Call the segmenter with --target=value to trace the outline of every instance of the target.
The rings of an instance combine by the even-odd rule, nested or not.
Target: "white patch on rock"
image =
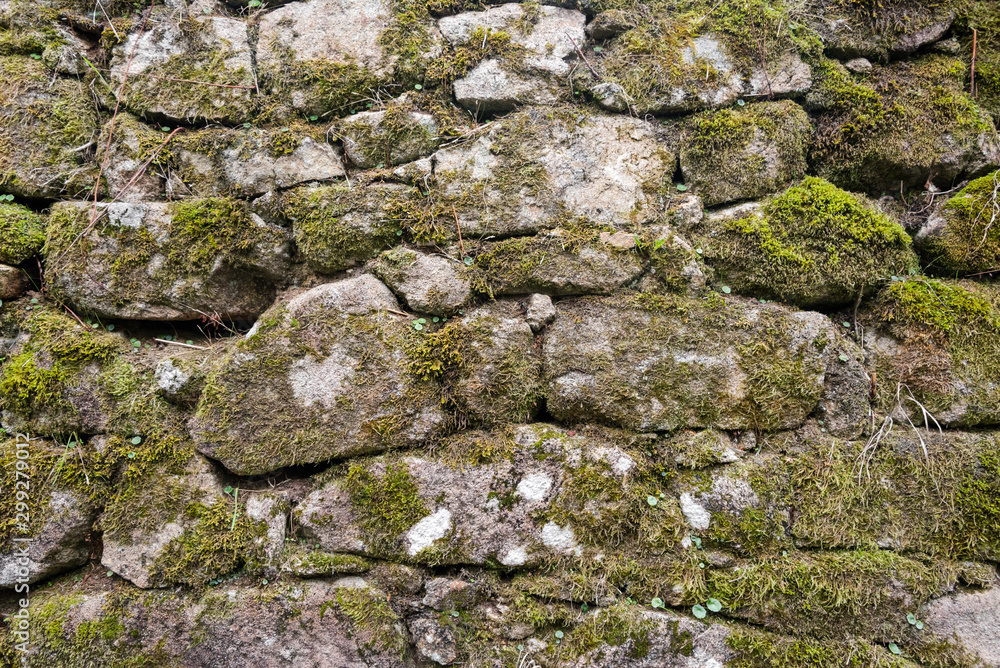
[[[557,552],[564,554],[571,554],[578,556],[582,554],[582,549],[576,541],[575,534],[570,526],[562,527],[552,521],[543,526],[541,533],[541,538],[544,545]]]
[[[172,359],[166,359],[157,366],[154,377],[157,387],[169,395],[173,395],[181,391],[191,378],[191,376],[180,368],[175,366]]]
[[[698,503],[690,493],[683,493],[680,497],[681,510],[685,517],[693,528],[699,530],[703,530],[709,527],[711,516],[707,509]]]
[[[502,557],[500,561],[502,565],[510,567],[523,565],[527,560],[527,553],[524,547],[517,547],[511,549]]]
[[[358,361],[347,354],[341,346],[335,346],[328,357],[321,362],[317,362],[310,356],[297,361],[293,364],[289,373],[289,382],[296,399],[306,408],[316,403],[328,409],[336,406],[336,398],[343,394],[354,374]]]
[[[422,519],[408,531],[407,538],[409,542],[408,553],[411,557],[433,544],[437,540],[444,538],[452,529],[451,514],[447,509],[441,509],[436,512]]]
[[[137,229],[142,225],[147,213],[147,206],[140,204],[120,203],[111,203],[106,206],[107,216],[109,223],[116,226]]]
[[[525,476],[518,484],[516,490],[517,494],[527,501],[539,501],[543,500],[551,488],[553,483],[552,479],[548,474],[542,473],[535,473]]]

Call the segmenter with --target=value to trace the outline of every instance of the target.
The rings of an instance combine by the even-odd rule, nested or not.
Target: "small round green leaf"
[[[651,495],[647,497],[647,503],[651,506],[655,506],[659,503],[657,497]]]
[[[415,84],[414,87],[415,90],[422,90],[423,86],[420,84]]]
[[[582,603],[581,606],[581,612],[582,612],[586,613],[589,609],[589,605],[586,603]]]
[[[899,648],[897,644],[893,643],[889,643],[888,648],[893,654],[897,655],[901,655],[902,653],[901,649]]]
[[[713,612],[719,612],[722,608],[721,602],[717,599],[713,598],[709,598],[706,604],[707,609]]]
[[[464,262],[467,266],[471,266],[472,265],[474,261],[472,257],[464,257]]]
[[[684,192],[688,190],[688,186],[684,184],[677,184],[675,189],[679,192]]]
[[[460,613],[457,611],[452,611],[451,614],[451,616],[456,618],[460,616]]]
[[[705,608],[699,604],[697,604],[692,607],[692,612],[695,617],[699,619],[703,619],[707,616],[707,612]]]
[[[555,637],[559,639],[563,638],[564,636],[564,632],[560,630],[557,630],[555,633]]]
[[[914,614],[913,613],[909,613],[906,617],[907,621],[910,625],[915,625],[917,620]]]
[[[839,354],[838,359],[843,362],[847,362],[849,361],[849,357],[845,354]]]
[[[140,436],[136,436],[131,439],[131,443],[134,445],[138,445],[142,442],[142,438]]]
[[[743,106],[745,105],[745,101],[741,99],[739,100],[737,100],[738,107],[739,106]]]
[[[223,491],[227,494],[231,494],[233,490],[234,489],[230,486],[226,486]]]
[[[850,328],[850,323],[845,321],[841,324],[846,328]]]
[[[921,620],[917,620],[915,623],[915,627],[919,630],[923,630],[924,626],[924,624]]]
[[[423,326],[420,322],[417,322],[413,323],[413,328],[418,331],[422,331],[423,327]]]
[[[116,327],[112,324],[110,324],[106,326],[108,331],[113,331],[115,328]]]
[[[658,597],[652,599],[651,604],[652,608],[663,608],[664,606],[664,602]]]
[[[731,288],[728,286],[722,286],[721,291],[726,294],[730,294],[731,292]]]

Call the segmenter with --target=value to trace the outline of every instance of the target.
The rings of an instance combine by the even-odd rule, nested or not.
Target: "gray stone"
[[[422,659],[442,665],[447,665],[453,662],[457,656],[457,647],[453,631],[435,619],[427,617],[416,617],[407,621],[409,630],[414,640],[418,654]]]
[[[265,492],[252,492],[245,506],[246,515],[252,521],[266,527],[266,532],[254,539],[254,544],[251,549],[260,551],[262,563],[261,567],[266,577],[272,578],[276,576],[281,565],[285,543],[286,529],[288,524],[289,508],[288,501],[277,494]]]
[[[46,495],[44,502],[37,505],[34,511],[42,515],[38,532],[27,542],[18,543],[6,539],[0,555],[0,588],[12,588],[19,583],[35,583],[87,563],[92,547],[87,540],[98,511],[89,498],[77,492],[64,489],[56,489]],[[35,451],[40,447],[33,443],[30,448]],[[14,534],[10,539],[27,536]],[[12,486],[8,493],[15,493]]]
[[[921,616],[928,631],[941,639],[954,642],[956,637],[966,650],[978,656],[984,667],[1000,666],[1000,636],[996,633],[1000,625],[1000,586],[995,585],[985,591],[957,593],[936,599],[928,603]]]
[[[865,58],[854,58],[843,64],[849,71],[860,74],[866,73],[872,70],[873,66],[869,60]]]
[[[531,294],[527,301],[526,321],[529,325],[533,332],[537,332],[552,322],[556,316],[556,311],[551,299],[548,295],[538,294]]]
[[[113,123],[109,121],[105,124],[97,141],[99,147],[104,148],[108,146],[108,134],[111,133],[111,142],[106,163],[102,174],[108,186],[108,192],[116,201],[132,203],[163,198],[165,185],[158,159],[162,155],[156,152],[169,136],[148,126],[129,113],[121,113]]]
[[[422,604],[440,612],[447,610],[453,610],[474,606],[479,597],[475,586],[463,580],[444,578],[436,578],[425,583],[425,595],[422,600]]]
[[[400,308],[390,290],[373,276],[365,275],[319,286],[273,306],[244,338],[234,342],[213,374],[209,376],[190,429],[200,451],[224,464],[229,470],[242,475],[264,473],[292,465],[323,462],[330,459],[428,442],[443,430],[445,421],[439,387],[412,374],[406,353],[420,335],[410,322],[391,312]]]
[[[24,273],[20,268],[12,267],[4,264],[0,264],[0,299],[13,299],[24,293],[28,288],[28,283],[27,278]]]
[[[193,16],[190,23],[180,23],[170,18],[169,10],[164,9],[153,14],[145,31],[141,30],[144,22],[136,21],[127,37],[113,49],[109,82],[116,90],[125,81],[124,106],[139,116],[152,114],[172,122],[195,123],[241,123],[250,116],[251,95],[255,88],[253,56],[245,22],[236,19],[218,16]],[[190,80],[222,84],[229,87],[191,85]]]
[[[190,404],[197,400],[204,383],[204,374],[189,361],[178,358],[168,358],[162,360],[157,364],[154,374],[154,381],[158,392],[168,400],[181,404]]]
[[[608,10],[596,15],[587,25],[585,30],[587,35],[592,39],[599,41],[608,39],[627,31],[635,26],[633,21],[621,10]]]
[[[487,60],[477,65],[469,74],[455,82],[454,88],[457,102],[470,111],[488,113],[508,111],[521,104],[545,104],[555,102],[560,96],[560,83],[553,78],[566,76],[570,70],[569,59],[575,55],[574,39],[577,45],[584,44],[584,16],[581,12],[548,6],[539,7],[536,15],[525,28],[526,12],[520,4],[510,3],[492,7],[482,12],[468,12],[442,18],[438,23],[443,37],[453,45],[465,44],[477,28],[509,33],[513,44],[526,48],[527,54],[524,63],[517,66],[496,60]]]
[[[61,258],[48,272],[51,291],[81,311],[109,318],[130,318],[150,320],[191,320],[215,314],[225,320],[253,318],[269,306],[274,297],[274,282],[287,271],[290,260],[287,232],[258,218],[242,201],[210,198],[171,203],[118,203],[97,205],[101,220],[80,242],[87,248],[86,258],[67,244],[87,228],[94,204],[86,202],[64,202],[53,207],[56,223],[49,226],[49,258]],[[203,221],[209,216],[215,232],[211,236],[188,225],[192,215]],[[129,259],[121,266],[123,256]]]
[[[241,197],[253,197],[271,191],[285,189],[307,182],[321,182],[344,178],[345,171],[334,148],[326,142],[318,132],[310,132],[299,125],[284,128],[262,129],[257,128],[230,130],[211,129],[180,136],[171,146],[171,175],[177,177],[184,186],[173,181],[170,194],[176,197],[231,195]]]
[[[337,125],[337,134],[343,143],[346,156],[355,167],[362,169],[371,169],[382,163],[385,167],[411,162],[433,153],[439,143],[439,129],[432,114],[405,109],[405,97],[390,103],[386,110],[363,112],[347,117]]]
[[[794,428],[802,424],[825,394],[826,375],[832,365],[843,364],[834,353],[849,347],[825,315],[807,312],[792,312],[782,307],[726,300],[726,309],[714,312],[726,320],[714,321],[703,303],[678,297],[670,300],[674,307],[644,309],[639,303],[609,299],[562,300],[557,305],[558,317],[548,330],[543,346],[547,407],[557,420],[596,421],[643,431],[674,430],[678,428],[713,428],[730,430]],[[866,418],[867,405],[861,413],[844,416],[853,425]],[[853,370],[859,379],[867,376],[858,364]],[[753,354],[766,345],[768,356]],[[759,403],[759,396],[774,397],[765,404]]]
[[[435,315],[451,315],[468,301],[470,296],[470,284],[459,272],[454,261],[438,255],[431,255],[403,248],[398,248],[383,253],[372,267],[372,271],[382,280],[415,311]]]

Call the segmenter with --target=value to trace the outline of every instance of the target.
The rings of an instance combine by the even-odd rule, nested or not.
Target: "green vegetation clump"
[[[406,198],[405,190],[394,188],[379,188],[369,183],[361,182],[353,186],[341,185],[296,189],[286,195],[280,208],[283,216],[291,221],[299,250],[313,269],[327,273],[340,271],[358,262],[372,258],[382,250],[397,243],[399,226],[388,210],[393,205],[399,206]]]
[[[942,274],[962,274],[1000,270],[1000,170],[973,181],[945,203],[934,216],[941,218],[941,229],[931,230],[930,234],[920,240],[919,247],[922,256],[929,264],[929,269]]]
[[[421,519],[431,513],[418,494],[419,489],[406,464],[401,462],[388,462],[382,475],[374,473],[362,463],[351,464],[346,477],[345,483],[356,511],[362,519],[362,526],[372,539],[384,545],[393,542]]]
[[[685,145],[681,148],[681,165],[686,182],[693,185],[706,206],[737,200],[760,197],[806,174],[808,145],[811,140],[812,128],[809,118],[803,109],[791,101],[759,103],[736,108],[703,112],[681,122]],[[769,145],[774,145],[775,151],[770,155]]]
[[[915,277],[892,283],[879,293],[869,317],[905,345],[895,353],[880,355],[876,360],[876,372],[879,380],[877,402],[884,410],[893,410],[898,402],[896,396],[899,389],[905,409],[922,422],[922,413],[909,394],[946,425],[976,426],[996,423],[1000,418],[1000,377],[998,373],[1000,354],[1000,298],[992,287],[981,284]]]
[[[33,212],[26,207],[16,204],[0,203],[0,263],[12,265],[17,265],[26,260],[40,250],[44,244],[45,238],[45,218]]]
[[[992,120],[964,90],[965,62],[942,55],[928,55],[920,58],[876,67],[863,77],[853,75],[833,60],[820,60],[814,70],[814,86],[809,98],[823,111],[816,118],[816,137],[810,160],[817,174],[844,188],[872,193],[924,186],[928,178],[941,175],[941,161],[955,161],[954,155],[978,154],[980,137],[996,133]],[[949,172],[948,179],[961,176]]]
[[[871,292],[883,281],[894,275],[904,275],[917,266],[909,237],[900,225],[881,212],[866,198],[846,192],[819,178],[807,177],[804,181],[768,199],[758,211],[725,220],[722,232],[718,237],[703,240],[706,261],[716,269],[718,282],[731,286],[737,291],[757,297],[782,300],[802,307],[833,306],[851,303],[863,292]]]
[[[835,665],[853,668],[905,668],[913,664],[899,657],[895,656],[865,640],[851,639],[840,641],[825,641],[812,638],[789,638],[758,630],[740,629],[734,631],[726,638],[726,644],[738,655],[728,664],[734,668],[816,668]]]
[[[401,620],[381,592],[365,587],[354,588],[342,587],[337,589],[335,601],[328,601],[323,610],[331,608],[342,614],[350,623],[353,628],[356,640],[361,648],[366,651],[376,650],[396,655],[400,660],[405,657],[410,648],[405,635],[401,631]]]

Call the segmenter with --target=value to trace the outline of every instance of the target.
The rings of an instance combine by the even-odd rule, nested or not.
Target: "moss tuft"
[[[45,218],[20,205],[0,203],[0,263],[15,265],[19,264],[41,250],[45,240]]]

